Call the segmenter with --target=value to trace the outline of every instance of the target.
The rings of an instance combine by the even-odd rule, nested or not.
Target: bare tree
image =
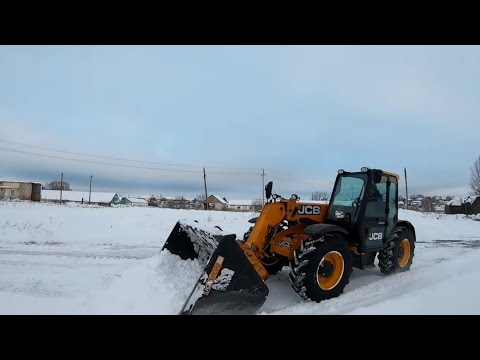
[[[315,191],[317,192],[312,192],[311,200],[326,200],[327,198],[327,193],[325,192]]]
[[[422,199],[421,204],[422,202],[422,207],[424,212],[433,212],[434,210],[434,205],[435,205],[434,201],[432,197],[426,197]]]
[[[205,198],[205,194],[201,194],[197,195],[194,199],[194,201],[200,202],[204,202],[206,197]]]
[[[206,209],[206,198],[205,194],[198,194],[194,199],[194,201],[200,203],[203,209]]]
[[[262,199],[256,199],[252,201],[252,209],[256,211],[260,211],[262,208]]]
[[[470,184],[473,195],[480,195],[480,156],[479,156],[474,163],[473,167],[471,169],[471,180]]]
[[[63,189],[61,181],[52,181],[44,186],[44,189],[47,190],[61,190],[61,187],[63,191],[71,191],[70,184],[67,182],[63,181]]]
[[[154,195],[150,195],[150,197],[148,201],[148,205],[151,206],[155,206],[156,208],[159,204],[158,200]]]

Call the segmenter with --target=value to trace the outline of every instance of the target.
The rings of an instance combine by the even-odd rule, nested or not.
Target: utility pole
[[[405,180],[406,192],[406,209],[408,209],[408,200],[409,200],[408,196],[408,192],[407,177],[406,167],[404,167]]]
[[[207,189],[206,176],[205,167],[203,167],[204,179],[205,195],[206,196],[205,203],[205,210],[208,210],[208,196]]]
[[[61,174],[61,181],[60,196],[60,203],[62,202],[62,198],[63,184],[63,171]]]
[[[89,205],[91,201],[91,195],[92,179],[93,175],[91,175],[90,178],[90,183],[89,198]]]
[[[264,206],[265,202],[264,195],[265,197],[265,190],[264,179],[265,173],[263,167],[262,169],[262,207]]]

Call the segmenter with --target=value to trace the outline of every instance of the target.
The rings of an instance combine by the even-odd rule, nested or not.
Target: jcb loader
[[[289,276],[293,290],[303,298],[318,302],[341,295],[348,282],[354,266],[361,269],[372,264],[378,256],[378,266],[383,274],[390,274],[409,270],[413,259],[416,239],[414,226],[410,222],[398,219],[398,175],[384,171],[365,167],[359,172],[349,172],[339,169],[329,204],[301,202],[295,193],[288,200],[272,192],[272,181],[265,186],[267,202],[258,217],[249,221],[255,224],[239,240],[235,234],[223,236],[215,235],[182,223],[178,222],[163,246],[162,251],[169,251],[183,259],[199,259],[205,262],[206,266],[182,309],[180,314],[253,314],[262,306],[268,296],[267,278],[287,265],[291,267]]]

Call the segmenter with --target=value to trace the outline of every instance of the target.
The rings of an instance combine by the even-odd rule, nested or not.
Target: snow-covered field
[[[236,233],[240,238],[250,225],[247,220],[255,214],[247,213],[121,207],[111,208],[19,202],[0,202],[0,314],[177,314],[201,271],[198,261],[178,261],[176,256],[159,251],[177,220],[197,221],[205,226],[220,225],[225,233]],[[425,214],[401,210],[400,218],[413,222],[417,232],[417,247],[411,271],[391,276],[383,276],[377,268],[365,270],[354,269],[350,282],[342,296],[319,303],[303,300],[289,287],[288,269],[266,280],[271,293],[258,314],[480,314],[480,222],[457,215]]]

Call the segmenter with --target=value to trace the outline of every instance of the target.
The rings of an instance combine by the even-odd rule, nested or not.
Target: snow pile
[[[166,251],[145,260],[123,273],[120,278],[114,281],[106,292],[96,299],[91,312],[98,314],[178,314],[183,306],[199,277],[203,272],[204,264],[197,260],[182,260],[177,256]]]

